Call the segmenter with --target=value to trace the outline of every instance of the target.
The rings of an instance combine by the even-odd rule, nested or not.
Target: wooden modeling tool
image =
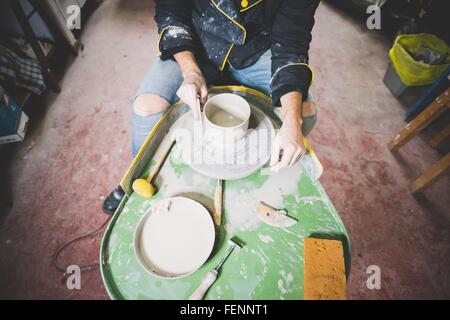
[[[291,226],[297,223],[297,220],[293,218],[288,216],[286,210],[278,210],[273,208],[262,202],[261,201],[257,208],[257,214],[260,220],[269,225],[276,227],[282,228],[286,228]]]
[[[227,259],[231,254],[235,248],[241,249],[244,245],[241,241],[234,237],[230,241],[231,245],[228,251],[215,268],[206,274],[205,278],[202,281],[200,285],[192,294],[188,300],[202,300],[209,288],[213,285],[217,278],[219,273],[220,269]]]
[[[134,181],[132,185],[133,190],[141,196],[145,198],[149,198],[153,196],[155,192],[155,188],[152,184],[154,178],[157,174],[165,161],[165,160],[170,152],[176,141],[174,140],[167,149],[156,164],[151,170],[149,175],[146,180],[142,178]]]
[[[214,208],[213,219],[216,225],[216,226],[220,227],[221,223],[222,212],[223,196],[223,180],[219,179],[218,178],[217,183],[215,190],[214,201]]]
[[[203,139],[203,132],[204,134],[203,125],[203,115],[201,107],[200,98],[201,97],[197,97],[198,116],[199,117],[198,119],[200,127],[200,138]]]

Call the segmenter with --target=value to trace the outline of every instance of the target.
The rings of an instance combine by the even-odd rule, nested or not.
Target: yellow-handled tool
[[[145,179],[138,179],[133,182],[132,186],[133,190],[141,196],[145,198],[149,198],[153,196],[155,192],[155,188],[152,184],[153,179],[159,171],[162,165],[176,142],[177,141],[173,140],[167,149],[156,164],[151,170],[149,176]]]

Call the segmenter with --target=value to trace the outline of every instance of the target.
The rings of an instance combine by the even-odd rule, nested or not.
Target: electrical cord
[[[111,218],[110,215],[103,223],[101,226],[94,230],[82,235],[68,241],[61,245],[58,249],[53,256],[52,262],[56,269],[62,273],[66,273],[68,265],[64,267],[59,264],[58,261],[59,256],[67,247],[73,243],[92,237],[105,227]],[[80,271],[88,271],[93,270],[98,267],[99,261],[91,264],[80,266]]]

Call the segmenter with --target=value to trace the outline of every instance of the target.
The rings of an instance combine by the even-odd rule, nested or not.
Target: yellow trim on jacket
[[[279,71],[280,71],[286,67],[297,65],[303,65],[307,67],[311,72],[312,73],[311,84],[312,84],[315,78],[315,75],[312,69],[309,65],[310,64],[302,63],[289,63],[291,64],[287,64],[282,67],[278,68],[272,77],[270,81],[271,84],[273,80]]]
[[[168,28],[172,27],[174,26],[168,26],[164,28],[160,33],[159,38],[157,44],[158,52],[160,52],[160,43],[164,33]]]
[[[234,46],[234,44],[232,44],[229,49],[221,66],[220,70],[223,71],[224,68],[230,54],[232,49]]]
[[[241,9],[240,12],[243,12],[255,6],[263,1],[264,0],[261,0],[257,1],[251,5],[247,7]]]

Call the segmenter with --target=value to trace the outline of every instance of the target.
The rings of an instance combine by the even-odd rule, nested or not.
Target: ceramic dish
[[[213,221],[208,210],[199,203],[191,199],[183,197],[174,197],[161,200],[154,200],[150,209],[142,218],[137,227],[134,238],[135,252],[141,265],[149,272],[156,276],[164,278],[179,278],[184,277],[196,271],[206,262],[212,251],[215,239],[215,231]]]

